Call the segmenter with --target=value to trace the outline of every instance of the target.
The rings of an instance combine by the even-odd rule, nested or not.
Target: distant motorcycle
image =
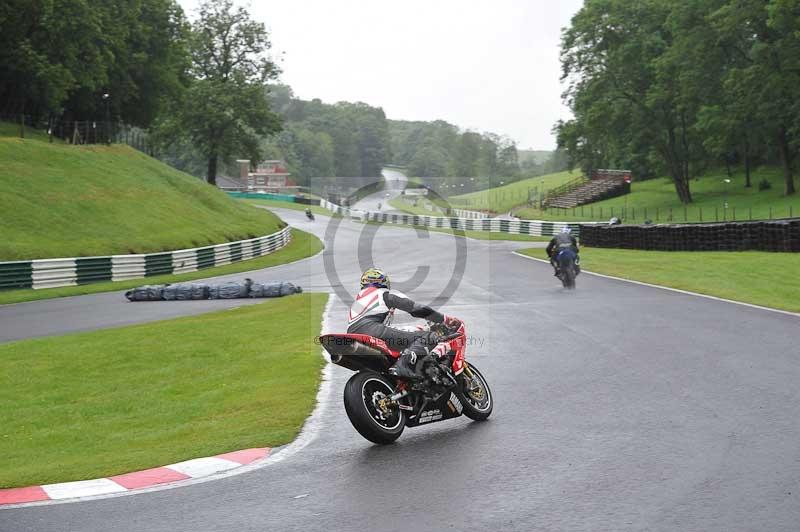
[[[314,215],[310,210],[306,210],[305,213],[307,217],[310,221],[314,221],[315,220],[315,216]]]
[[[575,280],[579,272],[578,262],[578,257],[574,250],[570,248],[566,248],[559,251],[555,258],[555,261],[559,270],[558,277],[562,282],[564,288],[569,289],[576,289]]]
[[[319,339],[334,363],[356,372],[347,382],[344,392],[345,410],[352,424],[365,439],[378,444],[389,444],[399,438],[405,427],[413,427],[465,415],[478,422],[489,417],[493,408],[493,397],[486,380],[477,368],[466,361],[464,355],[466,344],[465,326],[462,322],[456,330],[448,329],[442,324],[432,325],[431,329],[440,333],[442,339],[429,356],[419,361],[424,378],[412,381],[395,377],[388,372],[399,356],[399,352],[391,350],[383,340],[362,334],[326,334]]]

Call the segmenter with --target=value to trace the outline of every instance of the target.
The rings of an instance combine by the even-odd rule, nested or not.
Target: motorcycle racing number
[[[443,415],[439,409],[425,411],[420,414],[419,420],[419,424],[422,424],[428,422],[436,421],[442,419]]]

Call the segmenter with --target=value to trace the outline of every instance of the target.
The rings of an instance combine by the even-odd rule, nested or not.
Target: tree
[[[207,181],[214,185],[220,160],[243,155],[253,161],[260,161],[262,145],[261,137],[280,131],[282,119],[270,110],[269,102],[264,91],[264,83],[277,76],[278,70],[269,57],[270,42],[264,24],[251,20],[249,13],[242,7],[235,8],[230,0],[208,0],[199,7],[199,19],[193,24],[190,44],[193,80],[173,117],[162,124],[162,135],[186,136],[204,153],[207,161]]]
[[[186,41],[187,26],[183,12],[174,0],[133,0],[122,2],[107,0],[56,2],[44,0],[11,0],[0,3],[0,101],[4,103],[2,112],[30,114],[36,118],[65,115],[69,119],[97,119],[104,111],[103,94],[110,93],[112,113],[128,123],[147,127],[163,107],[163,103],[181,91],[187,70]]]
[[[691,166],[702,146],[694,136],[691,128],[699,103],[680,85],[678,55],[668,53],[675,40],[673,29],[668,22],[672,4],[657,0],[644,0],[640,2],[617,2],[605,0],[587,0],[562,38],[562,61],[563,79],[571,81],[566,96],[575,116],[574,120],[558,126],[560,147],[566,148],[571,155],[584,157],[581,162],[599,166],[626,165],[626,160],[637,146],[652,146],[659,155],[663,165],[673,180],[678,198],[685,203],[691,202],[690,182]]]
[[[726,72],[725,85],[729,93],[733,94],[740,109],[744,109],[758,121],[759,129],[764,130],[776,148],[784,176],[784,194],[789,195],[795,193],[792,165],[797,151],[800,120],[800,109],[797,104],[800,99],[800,4],[795,0],[744,0],[735,4],[723,6],[714,15],[715,27],[720,36],[738,53],[736,63]]]

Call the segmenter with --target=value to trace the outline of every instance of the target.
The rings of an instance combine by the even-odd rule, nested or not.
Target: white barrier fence
[[[484,218],[480,219],[456,217],[440,217],[406,214],[392,214],[359,210],[340,206],[325,200],[321,200],[320,205],[331,212],[362,221],[451,229],[466,231],[484,231],[500,233],[519,234],[533,236],[551,236],[556,234],[566,227],[571,228],[575,236],[579,236],[581,224],[590,225],[602,222],[561,222],[534,220],[509,220],[493,218]]]
[[[142,278],[156,275],[184,273],[245,260],[269,254],[287,245],[291,239],[290,226],[275,233],[251,239],[204,247],[157,253],[90,257],[43,259],[27,261],[0,262],[0,288],[29,288],[40,289],[85,284],[102,281],[118,281]]]

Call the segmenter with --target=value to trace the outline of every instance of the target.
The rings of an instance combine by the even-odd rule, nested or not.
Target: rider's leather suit
[[[411,330],[406,330],[390,327],[395,309],[399,309],[408,313],[413,317],[426,319],[435,323],[442,323],[445,319],[444,315],[424,305],[419,305],[400,292],[378,287],[367,287],[359,292],[349,311],[347,333],[363,334],[382,339],[386,342],[389,348],[395,351],[401,351],[410,348],[419,355],[423,355],[431,348],[436,345],[436,335],[425,329]]]

